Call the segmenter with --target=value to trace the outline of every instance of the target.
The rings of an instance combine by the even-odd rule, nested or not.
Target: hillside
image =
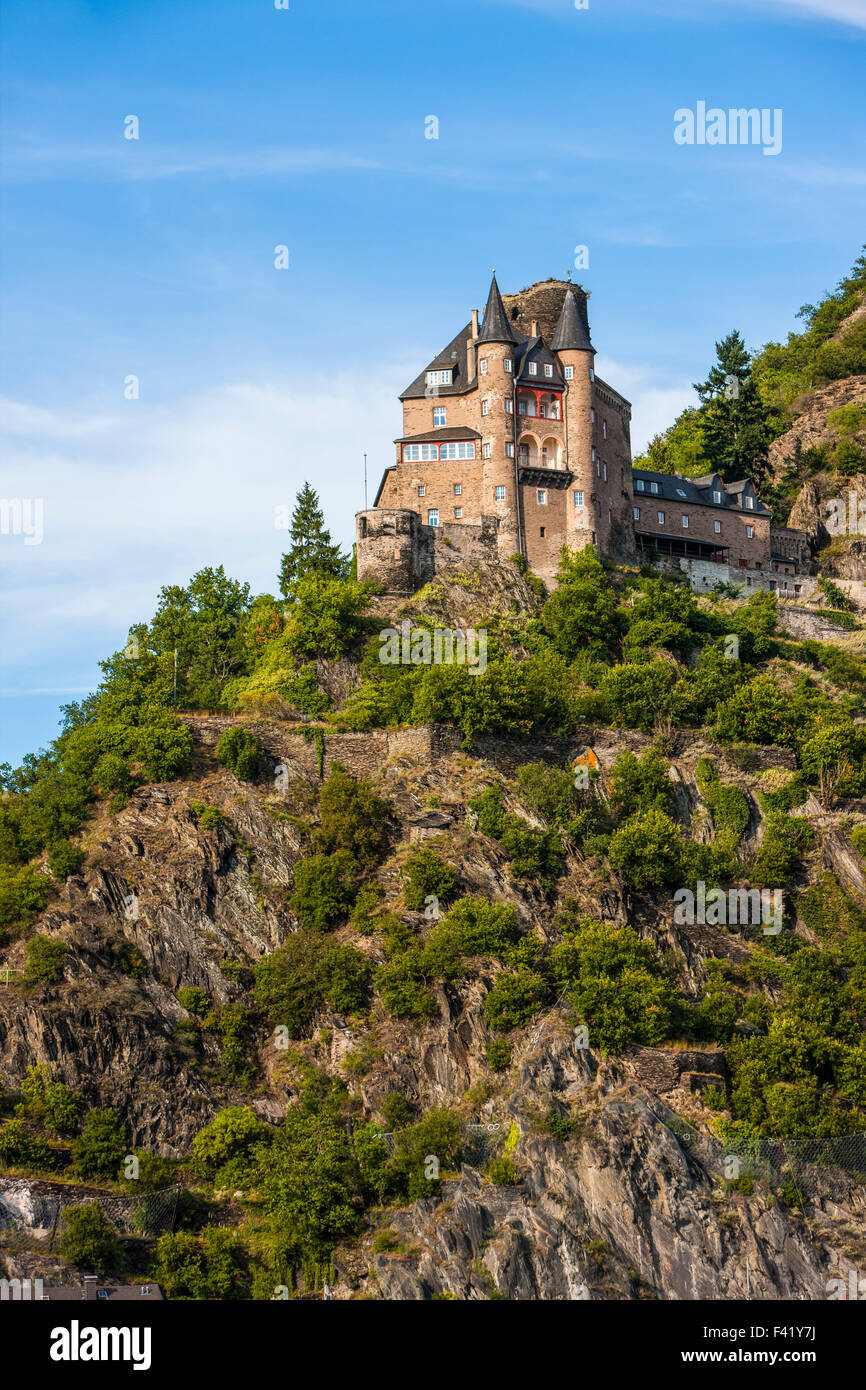
[[[866,736],[858,606],[804,638],[771,596],[699,598],[651,572],[605,571],[591,552],[567,563],[553,597],[511,565],[450,577],[403,601],[358,586],[335,554],[290,580],[287,601],[256,598],[213,571],[164,596],[153,622],[135,627],[94,698],[70,710],[59,744],[16,774],[7,768],[0,817],[0,1211],[8,1214],[0,1251],[7,1275],[48,1274],[95,1264],[157,1279],[168,1297],[271,1298],[280,1287],[315,1290],[327,1278],[337,1298],[697,1299],[821,1297],[829,1279],[866,1256],[862,1228],[866,1076]],[[408,620],[411,628],[473,627],[487,634],[486,667],[382,664],[381,633]],[[110,1227],[72,1240],[69,1213],[98,1198]],[[145,1199],[180,1185],[170,1233]],[[172,714],[167,654],[180,647],[179,714]],[[757,915],[745,903],[748,889],[766,893]]]

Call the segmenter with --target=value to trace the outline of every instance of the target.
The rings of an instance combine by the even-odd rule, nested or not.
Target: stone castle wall
[[[409,595],[441,574],[497,562],[498,518],[485,515],[477,526],[447,521],[435,527],[423,524],[418,513],[407,508],[377,508],[356,514],[356,555],[358,580],[374,580],[388,593]]]

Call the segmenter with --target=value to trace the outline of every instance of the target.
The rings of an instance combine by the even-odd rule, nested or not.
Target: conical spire
[[[482,343],[497,343],[516,344],[518,340],[511,329],[500,293],[494,271],[488,299],[484,313],[482,326],[478,341]]]
[[[573,290],[568,288],[558,322],[550,345],[554,351],[571,350],[594,351],[589,336],[588,327],[580,310]]]

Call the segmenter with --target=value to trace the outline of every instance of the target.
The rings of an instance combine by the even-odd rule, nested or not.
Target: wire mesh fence
[[[172,1231],[180,1187],[176,1185],[163,1189],[125,1196],[71,1189],[67,1192],[54,1185],[28,1186],[25,1193],[17,1194],[14,1185],[0,1192],[0,1232],[27,1231],[37,1238],[47,1239],[52,1247],[61,1228],[63,1215],[67,1210],[97,1201],[117,1233],[132,1236],[152,1237]]]
[[[866,1185],[866,1133],[816,1138],[753,1138],[729,1136],[724,1142],[701,1132],[683,1118],[667,1110],[661,1117],[687,1150],[706,1169],[730,1181],[748,1178],[787,1193],[789,1200],[823,1197],[841,1201],[855,1189]]]

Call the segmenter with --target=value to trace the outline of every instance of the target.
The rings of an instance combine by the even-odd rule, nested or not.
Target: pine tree
[[[339,545],[332,544],[330,533],[324,525],[324,518],[316,491],[306,481],[297,496],[290,529],[292,544],[288,552],[283,555],[280,572],[280,589],[284,598],[289,599],[298,580],[314,576],[330,579],[345,579],[348,574],[348,559],[341,553]]]
[[[705,382],[694,384],[701,401],[704,456],[715,471],[726,481],[750,477],[759,482],[766,474],[769,439],[766,408],[756,381],[752,374],[752,362],[741,335],[735,331],[716,344],[717,361],[711,369]]]

